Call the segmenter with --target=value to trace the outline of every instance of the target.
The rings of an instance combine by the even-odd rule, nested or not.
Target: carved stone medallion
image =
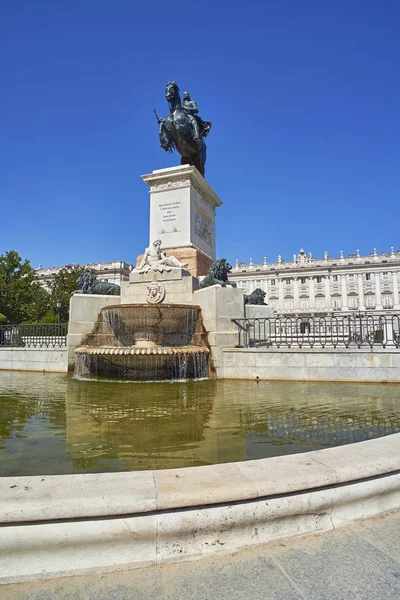
[[[146,298],[147,302],[153,304],[160,303],[164,300],[165,296],[165,288],[163,284],[159,282],[153,281],[147,287],[147,293]]]

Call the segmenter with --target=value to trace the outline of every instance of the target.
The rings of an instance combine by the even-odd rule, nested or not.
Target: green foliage
[[[50,298],[49,294],[36,279],[36,274],[30,263],[26,258],[23,262],[17,251],[9,250],[4,255],[0,255],[0,311],[6,318],[7,322],[12,323],[30,322],[39,320],[48,310]]]
[[[51,298],[51,306],[56,308],[57,300],[60,300],[63,310],[61,317],[61,322],[67,322],[69,318],[69,305],[71,294],[80,289],[76,282],[83,271],[88,271],[84,267],[76,265],[68,265],[62,268],[54,277],[49,286]],[[54,322],[52,321],[41,321],[44,322]]]
[[[46,312],[46,314],[40,319],[40,323],[47,324],[54,324],[58,322],[56,311],[55,311],[53,307]]]
[[[0,324],[3,324],[7,322],[7,320],[6,316],[1,313],[0,314]]]

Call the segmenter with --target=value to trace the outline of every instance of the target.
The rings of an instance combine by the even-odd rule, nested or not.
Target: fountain
[[[200,306],[173,304],[125,304],[108,306],[101,310],[96,324],[93,330],[75,350],[76,360],[75,372],[79,375],[91,375],[128,380],[169,380],[207,377],[209,349],[207,345],[207,335],[202,324]]]

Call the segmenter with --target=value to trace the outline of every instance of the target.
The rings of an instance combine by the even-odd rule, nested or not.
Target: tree
[[[6,318],[9,323],[16,323],[40,320],[49,309],[50,301],[50,295],[41,285],[36,278],[36,274],[30,263],[26,258],[23,262],[17,251],[12,250],[5,252],[5,255],[0,255],[0,311]]]
[[[71,294],[75,291],[79,289],[79,285],[76,282],[80,275],[87,269],[84,267],[77,265],[68,265],[65,267],[61,268],[59,272],[55,275],[49,285],[52,307],[56,307],[57,303],[57,300],[60,300],[63,311],[60,316],[62,322],[68,322],[69,316],[69,305]]]

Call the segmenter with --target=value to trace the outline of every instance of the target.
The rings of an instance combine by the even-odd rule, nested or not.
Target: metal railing
[[[0,347],[25,347],[48,348],[56,348],[66,346],[66,338],[68,330],[68,324],[62,323],[60,324],[18,324],[0,325]]]
[[[379,347],[400,348],[400,315],[379,316],[360,313],[342,316],[302,317],[254,318],[232,319],[238,328],[238,347],[290,347],[352,348],[365,348]]]

